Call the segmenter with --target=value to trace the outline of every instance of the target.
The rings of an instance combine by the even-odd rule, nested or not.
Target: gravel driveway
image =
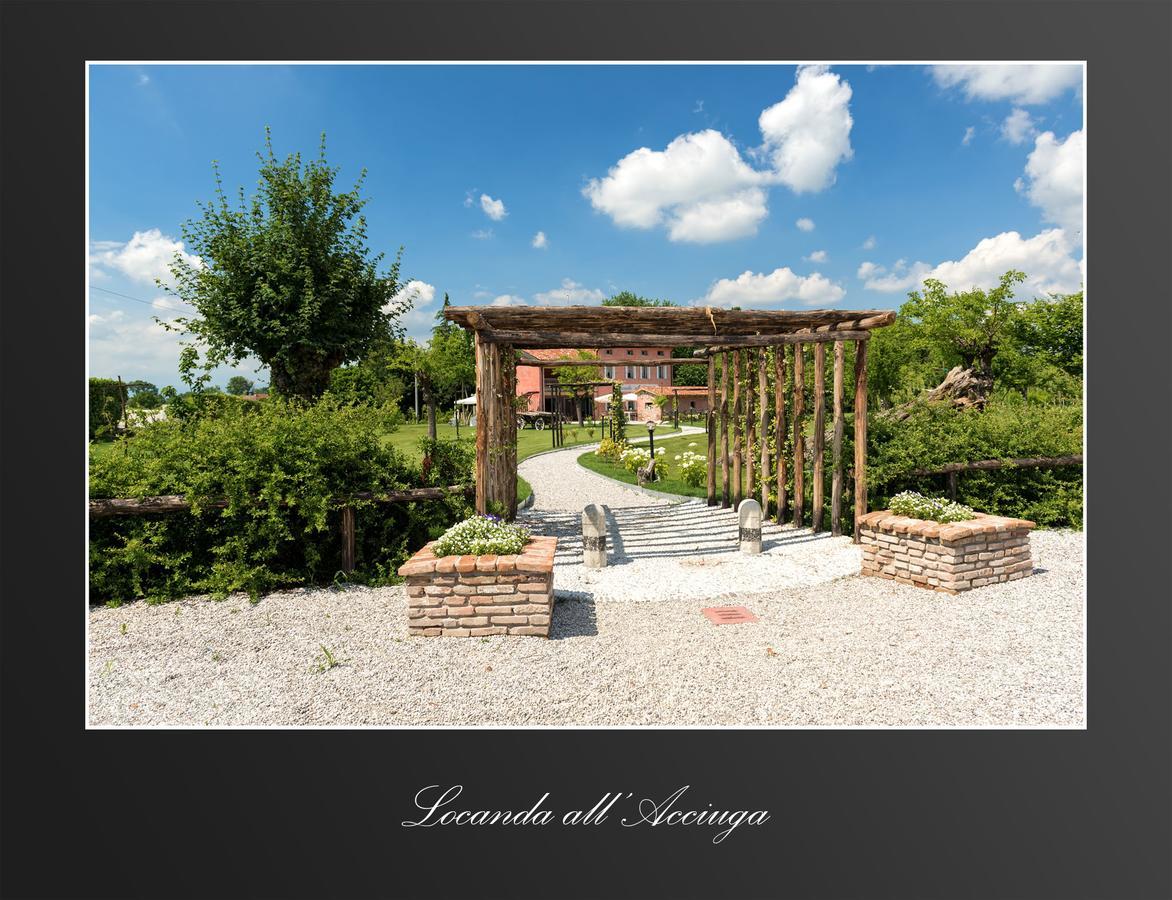
[[[524,516],[530,523],[563,536],[554,574],[558,597],[550,638],[419,639],[406,637],[405,597],[401,587],[303,590],[270,595],[254,605],[242,597],[90,610],[89,718],[96,725],[1084,725],[1084,538],[1081,533],[1035,532],[1032,541],[1036,569],[1033,577],[952,597],[888,581],[858,577],[858,551],[849,541],[767,526],[761,558],[742,557],[733,546],[731,513],[649,497],[576,466],[581,447],[524,461],[520,473],[534,485],[536,503]],[[587,502],[605,503],[619,531],[610,567],[585,573],[574,549],[580,509]],[[744,603],[760,618],[757,623],[713,626],[699,612],[711,604]]]

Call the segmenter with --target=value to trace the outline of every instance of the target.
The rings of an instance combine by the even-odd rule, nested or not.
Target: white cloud
[[[140,86],[144,86],[149,85],[151,81],[150,77],[146,73],[140,72],[137,77],[137,84]]]
[[[499,221],[506,217],[507,213],[504,202],[499,199],[494,199],[486,194],[481,194],[479,201],[482,210],[488,217],[494,221]]]
[[[798,229],[804,232],[810,232],[814,230],[816,226],[812,219],[804,217],[799,219],[794,223]]]
[[[785,99],[763,111],[759,118],[759,126],[779,180],[796,193],[821,191],[835,182],[835,168],[840,162],[850,159],[853,153],[849,140],[852,123],[849,107],[852,92],[849,84],[823,66],[802,66],[797,69],[796,83]]]
[[[1054,228],[1027,239],[1014,230],[982,240],[960,260],[942,262],[934,266],[921,261],[908,265],[905,260],[898,260],[889,271],[872,263],[865,263],[859,268],[858,277],[864,280],[866,289],[889,293],[919,289],[926,277],[938,279],[954,291],[965,291],[976,287],[988,289],[996,285],[1001,275],[1012,268],[1022,271],[1028,276],[1022,294],[1029,292],[1039,295],[1055,292],[1071,292],[1077,290],[1082,282],[1082,262],[1072,256],[1075,248],[1067,234],[1062,229]]]
[[[827,261],[828,257],[827,251],[823,250],[814,251],[804,258],[805,261],[817,263],[823,263]]]
[[[436,288],[428,283],[415,279],[401,286],[383,308],[384,313],[397,314],[395,321],[406,329],[409,336],[425,338],[435,324],[435,311],[430,308],[436,296]],[[409,302],[411,308],[405,308]]]
[[[733,306],[747,307],[776,305],[788,301],[795,300],[806,306],[828,306],[838,303],[845,295],[845,290],[818,273],[800,277],[787,267],[781,267],[768,274],[746,271],[734,279],[720,279],[712,285],[700,304],[726,307]]]
[[[190,311],[191,309],[188,305],[173,297],[166,296],[153,299],[151,304],[156,310],[169,311]]]
[[[768,214],[765,191],[757,188],[750,189],[719,199],[698,202],[680,209],[670,223],[668,229],[669,238],[673,241],[700,243],[710,243],[750,236],[756,233],[758,225]]]
[[[1083,217],[1083,186],[1086,148],[1084,131],[1080,130],[1072,133],[1064,140],[1060,140],[1051,132],[1044,132],[1035,138],[1035,148],[1029,155],[1025,169],[1026,180],[1019,179],[1014,186],[1027,197],[1031,204],[1040,208],[1044,220],[1058,225],[1070,235],[1081,237]]]
[[[868,250],[874,249],[877,245],[877,239],[874,235],[870,235],[861,245],[863,249]]]
[[[125,381],[143,379],[159,385],[179,384],[178,365],[181,341],[191,342],[176,331],[169,331],[155,320],[148,310],[143,310],[144,314],[127,316],[121,309],[89,315],[89,372],[95,377],[114,377],[120,375]],[[255,380],[260,363],[254,359],[246,359],[234,367],[220,367],[213,372],[215,383],[223,385],[232,374],[242,374]],[[174,324],[174,319],[163,318]]]
[[[544,231],[538,231],[533,238],[531,244],[533,248],[544,249],[548,246],[548,240]]]
[[[596,209],[607,213],[618,226],[646,229],[665,224],[672,240],[692,240],[702,230],[697,227],[698,207],[718,208],[733,233],[723,235],[716,226],[705,230],[707,240],[723,240],[753,232],[766,213],[763,192],[757,187],[765,178],[745,163],[736,147],[719,132],[710,129],[677,137],[662,152],[643,147],[630,153],[611,168],[605,178],[591,180],[582,191]]]
[[[702,99],[698,99],[692,111],[694,113],[699,113],[703,112],[704,104],[705,101]]]
[[[822,67],[801,67],[788,97],[761,113],[759,121],[764,143],[752,156],[769,161],[772,167],[760,170],[751,167],[731,140],[713,128],[677,136],[661,151],[641,146],[618,161],[604,177],[591,179],[582,190],[595,209],[606,214],[620,227],[646,229],[664,227],[672,241],[711,243],[753,235],[767,215],[767,188],[782,183],[795,192],[820,191],[833,183],[836,164],[850,157],[849,133],[852,124],[848,109],[851,87]]]
[[[489,229],[480,229],[472,232],[470,236],[475,239],[480,240],[485,240],[493,238],[493,231],[490,227]]]
[[[504,294],[496,297],[491,301],[491,305],[496,306],[511,306],[528,305],[528,302],[522,297],[508,294]]]
[[[601,290],[594,289],[587,289],[581,284],[567,278],[562,281],[561,287],[549,291],[536,293],[534,298],[538,305],[554,305],[558,306],[577,305],[599,305],[605,297]]]
[[[962,146],[969,146],[974,136],[975,132],[974,126],[967,126],[962,139]]]
[[[168,284],[171,280],[169,265],[177,252],[188,265],[198,266],[202,263],[198,256],[187,253],[183,241],[174,239],[155,228],[135,233],[128,242],[101,241],[92,243],[89,259],[93,273],[101,275],[114,270],[139,283],[153,285],[158,281]]]
[[[1043,103],[1055,98],[1067,90],[1082,86],[1082,67],[1077,65],[1033,64],[998,64],[994,65],[943,65],[931,67],[932,76],[938,85],[944,88],[958,87],[968,100],[1009,100],[1022,106]]]
[[[1027,110],[1017,107],[1006,117],[1001,126],[1002,137],[1012,144],[1017,145],[1023,144],[1037,133],[1034,121]]]

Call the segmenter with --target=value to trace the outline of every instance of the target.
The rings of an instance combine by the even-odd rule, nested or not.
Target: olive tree
[[[264,153],[259,153],[259,190],[248,200],[242,187],[234,204],[224,192],[218,164],[214,164],[216,195],[214,201],[199,204],[202,215],[183,224],[182,235],[198,261],[192,265],[177,253],[170,267],[175,285],[167,289],[194,307],[196,315],[179,319],[177,326],[205,348],[204,368],[237,363],[251,355],[271,369],[271,388],[276,394],[314,400],[328,389],[331,372],[341,364],[358,359],[375,341],[397,333],[394,320],[410,303],[393,301],[399,287],[399,258],[381,273],[382,254],[372,256],[367,244],[367,225],[362,210],[367,201],[360,196],[365,169],[351,191],[335,192],[334,181],[340,169],[327,164],[324,133],[318,156],[303,163],[300,153],[277,159],[267,128]]]

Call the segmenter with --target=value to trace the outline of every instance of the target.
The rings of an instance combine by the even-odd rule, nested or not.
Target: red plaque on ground
[[[725,607],[715,607],[705,608],[700,611],[715,625],[751,622],[757,622],[758,618],[743,606],[729,606]]]

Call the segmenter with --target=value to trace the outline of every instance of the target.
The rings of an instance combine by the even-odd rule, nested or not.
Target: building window
[[[693,400],[689,402],[689,407],[694,410],[696,408],[696,404],[694,400]]]
[[[625,352],[628,356],[632,356],[633,354],[633,350],[629,349]]]
[[[649,377],[649,368],[643,365],[640,369],[640,377],[645,380]]]
[[[666,366],[657,366],[657,378],[660,380],[664,380],[666,377]]]
[[[629,412],[635,412],[635,401],[626,401],[626,407]]]
[[[646,350],[642,350],[640,354],[644,356],[648,355]]]
[[[625,379],[630,380],[634,378],[634,368],[631,366],[625,366]]]
[[[650,401],[646,401],[648,402],[645,402],[645,409],[651,409],[654,407],[654,403]]]
[[[661,357],[665,354],[663,350],[658,350],[656,354],[657,356]]]
[[[615,376],[615,367],[611,366],[604,367],[604,377],[609,380],[613,380]]]
[[[605,355],[609,356],[612,355],[612,350],[608,349],[605,350]]]

